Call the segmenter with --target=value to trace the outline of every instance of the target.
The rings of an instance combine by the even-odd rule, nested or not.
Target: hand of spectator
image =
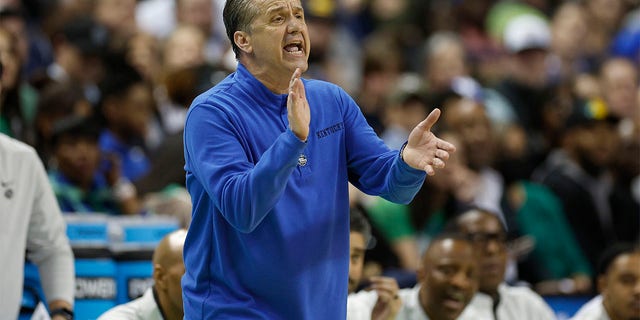
[[[292,76],[289,87],[289,93],[287,101],[288,119],[290,128],[295,135],[302,141],[306,141],[309,133],[310,113],[309,105],[307,100],[304,86],[300,78],[302,72],[300,68],[296,68]]]
[[[120,159],[114,154],[106,154],[105,157],[108,165],[106,170],[104,173],[106,179],[109,186],[112,187],[120,180],[121,176],[121,166]]]
[[[395,319],[402,305],[402,301],[398,296],[398,292],[399,288],[396,279],[389,277],[375,276],[370,278],[371,283],[370,288],[377,291],[378,299],[373,309],[371,317],[372,320],[388,320]]]
[[[406,146],[403,151],[402,156],[403,160],[410,166],[417,169],[424,170],[430,176],[435,174],[435,169],[440,169],[445,167],[445,161],[449,159],[449,154],[455,152],[456,149],[454,145],[435,136],[431,131],[432,126],[436,123],[442,111],[436,108],[428,115],[426,119],[419,123],[411,132]]]

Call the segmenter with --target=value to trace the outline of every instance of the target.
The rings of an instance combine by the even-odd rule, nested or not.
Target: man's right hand
[[[372,320],[390,320],[395,319],[402,305],[402,301],[398,295],[399,288],[396,279],[389,277],[375,276],[370,279],[371,284],[370,288],[377,291],[378,299],[373,309],[371,317]]]
[[[309,133],[310,117],[310,112],[309,105],[307,100],[304,86],[301,79],[300,79],[302,72],[300,68],[296,68],[292,76],[289,87],[288,94],[287,105],[289,126],[293,133],[302,141],[306,141]]]

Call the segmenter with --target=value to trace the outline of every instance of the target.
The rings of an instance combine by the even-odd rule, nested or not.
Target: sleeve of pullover
[[[343,91],[339,89],[341,102],[344,107],[344,116],[346,135],[347,161],[349,169],[349,180],[358,188],[367,194],[378,195],[392,202],[405,204],[410,202],[421,187],[427,174],[423,171],[412,168],[399,158],[399,150],[390,150],[367,123],[359,108],[350,96]]]
[[[227,221],[239,231],[248,233],[255,229],[275,205],[285,188],[289,177],[297,164],[298,156],[307,144],[301,141],[288,129],[279,135],[273,143],[262,155],[255,165],[249,160],[240,137],[240,129],[231,125],[232,121],[221,109],[211,106],[196,106],[189,114],[184,134],[186,166],[188,173],[190,170]]]
[[[34,152],[28,159],[33,169],[34,180],[34,187],[38,189],[35,193],[36,197],[28,229],[27,240],[27,255],[30,260],[37,265],[40,274],[42,285],[47,301],[60,300],[66,301],[73,305],[74,301],[75,280],[74,261],[73,253],[66,235],[66,225],[50,185],[43,166]]]

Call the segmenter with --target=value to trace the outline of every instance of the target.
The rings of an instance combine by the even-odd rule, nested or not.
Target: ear
[[[597,279],[597,289],[600,294],[603,294],[607,286],[607,282],[606,275],[599,275]]]
[[[165,280],[166,276],[166,273],[163,267],[159,264],[154,264],[153,274],[154,284],[158,290],[163,290],[166,288],[166,284]]]
[[[421,283],[425,280],[425,273],[424,268],[420,267],[417,271],[416,273],[417,279],[418,282]]]
[[[251,39],[250,35],[246,32],[242,31],[238,31],[234,32],[234,42],[239,49],[245,53],[249,54],[253,51],[251,43]]]

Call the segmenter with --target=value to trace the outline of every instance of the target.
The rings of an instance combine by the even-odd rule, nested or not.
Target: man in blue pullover
[[[192,220],[184,249],[186,272],[182,280],[185,319],[345,319],[349,262],[349,226],[348,181],[368,194],[379,195],[393,202],[409,203],[422,184],[426,173],[430,175],[443,166],[456,147],[432,134],[430,128],[438,119],[440,111],[436,110],[414,129],[402,151],[388,149],[367,124],[357,105],[341,88],[326,82],[302,79],[301,74],[307,70],[310,45],[309,37],[300,0],[226,0],[223,16],[227,33],[239,62],[237,70],[217,85],[195,99],[188,113],[184,135],[186,180],[193,204]]]

